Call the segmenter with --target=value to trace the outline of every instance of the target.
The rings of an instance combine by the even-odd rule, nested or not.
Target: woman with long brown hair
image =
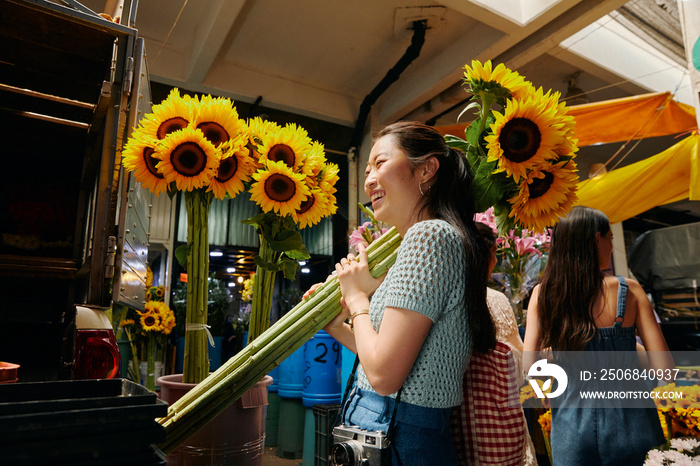
[[[674,367],[667,345],[644,290],[636,281],[618,276],[605,275],[602,271],[609,267],[612,250],[612,233],[608,219],[601,211],[587,207],[577,206],[554,227],[548,261],[540,284],[534,288],[528,308],[526,335],[524,344],[525,356],[547,348],[556,352],[598,352],[613,361],[637,359],[636,334],[640,335],[653,368],[669,369]],[[561,397],[551,399],[554,407],[555,400],[562,408],[552,408],[552,456],[555,465],[626,464],[642,464],[647,451],[665,442],[653,401],[648,400],[647,407],[627,407],[622,403],[609,407],[591,407],[582,402],[571,388],[576,385],[578,374],[569,372],[569,386]],[[574,356],[560,356],[585,361],[581,353]],[[649,390],[641,382],[634,385]],[[598,379],[604,367],[598,367]],[[579,387],[585,384],[578,380]]]

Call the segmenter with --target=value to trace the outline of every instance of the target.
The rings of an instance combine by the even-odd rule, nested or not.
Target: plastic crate
[[[329,458],[330,452],[333,442],[332,430],[335,425],[337,416],[340,409],[340,404],[332,404],[330,405],[314,405],[313,409],[315,429],[314,466],[326,466],[330,464]]]
[[[116,464],[128,460],[128,464],[164,464],[163,456],[152,444],[165,441],[165,429],[154,420],[167,414],[167,404],[146,388],[125,379],[109,379],[20,383],[0,385],[0,448],[3,460],[13,465],[54,464],[97,465]]]

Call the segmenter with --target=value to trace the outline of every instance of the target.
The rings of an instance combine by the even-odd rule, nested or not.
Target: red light
[[[74,379],[108,379],[120,376],[120,369],[121,359],[117,343],[112,330],[78,330],[76,338],[76,357]]]

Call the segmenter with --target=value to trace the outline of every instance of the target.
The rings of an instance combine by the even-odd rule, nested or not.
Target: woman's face
[[[408,157],[395,143],[393,135],[385,135],[376,141],[371,150],[365,173],[364,190],[372,202],[372,206],[376,219],[396,227],[403,236],[415,220],[415,213],[422,196],[419,190],[418,170],[412,172]]]
[[[601,270],[608,269],[610,266],[610,261],[613,248],[613,235],[612,230],[608,230],[607,233],[603,234],[597,233],[596,235],[598,251],[599,265]]]

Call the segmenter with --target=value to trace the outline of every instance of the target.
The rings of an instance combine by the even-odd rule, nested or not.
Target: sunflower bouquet
[[[174,88],[163,102],[153,106],[152,113],[146,115],[132,133],[122,153],[122,164],[146,188],[157,194],[165,192],[172,196],[181,190],[184,194],[188,222],[187,245],[175,253],[180,263],[186,264],[188,279],[183,382],[198,383],[208,376],[207,319],[207,285],[209,262],[208,217],[213,198],[222,199],[233,198],[246,190],[263,212],[245,221],[257,229],[260,240],[260,252],[255,258],[258,276],[251,320],[251,340],[268,327],[271,297],[276,272],[281,271],[289,278],[295,274],[299,259],[309,258],[298,230],[317,223],[336,211],[335,184],[338,179],[338,167],[327,162],[323,145],[311,139],[303,128],[293,124],[283,126],[257,118],[243,121],[230,99],[210,96],[193,97],[181,94]]]
[[[700,386],[696,385],[677,385],[672,383],[661,387],[657,387],[653,391],[658,393],[654,399],[665,436],[669,439],[676,437],[689,437],[700,438]]]
[[[578,177],[574,160],[577,150],[577,140],[574,136],[575,122],[564,103],[559,102],[560,93],[537,89],[520,75],[500,64],[494,68],[489,60],[484,64],[476,60],[464,67],[464,86],[471,95],[471,102],[462,113],[476,109],[476,119],[465,129],[465,139],[450,135],[446,136],[447,143],[464,151],[474,174],[474,186],[477,212],[483,212],[493,205],[499,234],[506,235],[511,230],[528,229],[540,234],[569,211],[575,203]]]
[[[155,364],[157,353],[165,347],[167,337],[172,331],[176,323],[174,312],[161,300],[150,300],[145,303],[145,310],[141,311],[130,309],[127,314],[128,318],[121,321],[119,325],[125,332],[132,348],[133,366],[134,371],[131,375],[134,380],[140,380],[139,372],[139,358],[146,361],[146,371],[145,386],[151,390],[155,390]],[[136,351],[138,346],[141,351]]]

